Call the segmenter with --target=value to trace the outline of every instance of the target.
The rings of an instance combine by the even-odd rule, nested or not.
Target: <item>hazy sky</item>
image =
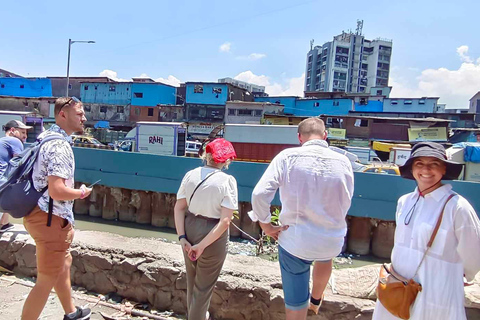
[[[25,0],[21,1],[3,1],[1,6],[0,51],[0,68],[26,76],[61,76],[66,74],[68,38],[75,40],[95,40],[96,44],[72,44],[71,76],[88,76],[105,75],[123,80],[143,75],[173,84],[188,81],[214,81],[223,77],[233,77],[267,86],[267,92],[273,95],[302,95],[304,82],[305,60],[311,38],[317,45],[332,40],[333,36],[349,29],[355,30],[357,19],[364,19],[363,33],[369,40],[379,37],[393,40],[392,65],[390,83],[393,87],[392,97],[439,96],[448,107],[468,107],[468,101],[480,88],[480,0],[450,1],[441,0],[363,1],[262,1],[258,0],[230,1],[122,1],[39,1]]]

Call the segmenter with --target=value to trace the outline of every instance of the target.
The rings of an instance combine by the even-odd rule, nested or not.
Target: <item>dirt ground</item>
[[[0,319],[5,320],[15,320],[20,318],[24,302],[34,284],[33,279],[27,278],[20,278],[10,274],[0,272]],[[115,320],[138,319],[153,319],[146,316],[133,316],[119,310],[116,308],[129,307],[129,303],[124,301],[117,303],[113,301],[115,297],[110,298],[88,293],[83,288],[74,288],[74,296],[76,305],[89,307],[92,311],[91,320]],[[42,313],[39,320],[55,320],[63,318],[64,313],[60,303],[54,292],[52,292]],[[147,314],[157,316],[154,319],[177,320],[186,319],[181,317],[172,315],[167,312],[157,313],[153,311],[151,313],[145,310],[134,309]],[[110,306],[101,305],[106,301]]]

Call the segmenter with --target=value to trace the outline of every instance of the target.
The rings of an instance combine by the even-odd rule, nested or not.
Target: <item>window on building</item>
[[[397,105],[398,103],[398,101],[394,100],[392,100],[391,103],[393,105]]]
[[[254,110],[254,116],[262,116],[262,110]]]
[[[97,90],[98,89],[96,85],[94,89]]]
[[[111,92],[115,92],[116,91],[116,87],[114,86],[109,86],[109,91]]]
[[[221,94],[222,92],[222,88],[220,87],[213,87],[212,89],[212,93],[217,94]]]
[[[319,102],[314,102],[314,107],[319,107]]]
[[[229,115],[233,116],[236,115],[236,109],[229,109],[228,114]]]
[[[421,104],[425,104],[425,100],[421,99],[420,99],[418,103]]]
[[[143,93],[139,92],[135,92],[134,95],[135,98],[143,98]]]
[[[412,104],[412,100],[404,100],[404,105],[411,105]]]
[[[376,93],[377,97],[378,96],[384,95],[383,94],[382,90],[377,90]]]
[[[102,113],[106,113],[107,111],[107,106],[100,106],[100,112]]]
[[[136,107],[134,111],[135,115],[139,116],[141,114],[141,110],[140,107]]]
[[[86,112],[90,112],[91,110],[91,106],[89,105],[84,105],[84,111]]]
[[[72,88],[72,84],[68,84],[70,85],[68,86],[70,91]]]
[[[357,127],[368,127],[368,120],[364,119],[355,119],[355,123],[354,126]]]
[[[148,108],[148,115],[149,117],[153,117],[154,113],[154,108]]]
[[[194,88],[194,93],[202,93],[203,95],[203,85],[195,85]]]
[[[5,85],[3,84],[1,84],[1,88],[5,88]]]
[[[124,106],[117,106],[117,113],[124,113]]]
[[[333,101],[333,106],[339,106],[339,101]]]
[[[84,88],[84,90],[88,90],[88,85],[85,85]]]
[[[22,85],[21,83],[20,88],[22,88],[23,90],[24,87],[23,83]]]
[[[239,109],[238,112],[239,117],[240,115],[247,116],[251,116],[252,114],[252,110],[248,109]]]
[[[368,70],[368,64],[364,63],[362,63],[361,68],[365,70]]]

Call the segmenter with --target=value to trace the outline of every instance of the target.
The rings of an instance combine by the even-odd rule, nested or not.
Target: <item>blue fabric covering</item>
[[[98,121],[94,126],[94,128],[105,128],[109,129],[110,128],[109,123],[109,121]]]
[[[465,149],[464,154],[464,160],[465,162],[469,162],[480,163],[480,143],[476,142],[461,142],[463,143],[458,143],[453,146],[456,147],[460,147]]]

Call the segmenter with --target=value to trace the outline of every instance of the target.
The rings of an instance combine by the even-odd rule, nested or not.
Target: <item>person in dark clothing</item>
[[[24,147],[23,143],[26,141],[27,135],[27,130],[33,128],[26,125],[22,122],[17,120],[11,120],[4,125],[5,137],[0,138],[0,176],[2,176],[6,170],[9,164],[9,161],[15,156],[19,154],[23,151]],[[10,230],[14,228],[13,224],[9,223],[9,215],[6,213],[0,213],[0,234]]]

